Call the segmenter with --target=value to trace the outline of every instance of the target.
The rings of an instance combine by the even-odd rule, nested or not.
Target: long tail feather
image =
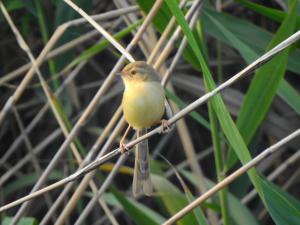
[[[145,140],[136,145],[135,167],[134,167],[133,188],[133,195],[136,196],[141,194],[150,195],[153,193],[153,188],[150,176],[149,157],[148,140]],[[148,130],[144,129],[136,132],[138,137],[146,133],[147,131]]]

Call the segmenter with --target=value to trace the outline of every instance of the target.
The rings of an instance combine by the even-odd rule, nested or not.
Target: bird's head
[[[137,62],[130,63],[124,67],[120,74],[125,84],[128,82],[136,82],[155,81],[159,81],[159,76],[156,70],[150,65],[143,61],[135,61]]]

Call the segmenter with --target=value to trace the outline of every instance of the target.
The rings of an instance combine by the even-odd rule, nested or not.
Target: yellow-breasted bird
[[[160,78],[157,71],[151,66],[145,62],[141,61],[136,61],[125,66],[121,73],[125,88],[123,95],[122,105],[125,118],[129,125],[133,127],[137,132],[138,137],[145,133],[149,127],[160,122],[165,110],[165,97],[164,90],[160,83]],[[136,145],[136,151],[133,184],[133,195],[136,196],[140,194],[150,195],[153,191],[153,187],[150,178],[149,160],[148,141],[146,140]],[[120,146],[122,147],[123,143],[121,141]],[[127,130],[125,134],[126,136]]]

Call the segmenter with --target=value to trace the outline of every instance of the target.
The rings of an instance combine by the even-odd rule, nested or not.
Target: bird
[[[122,79],[125,87],[123,94],[122,103],[123,112],[125,119],[129,125],[129,130],[131,126],[136,130],[138,137],[146,133],[148,128],[161,122],[163,124],[164,120],[161,120],[165,111],[165,97],[164,90],[160,82],[160,77],[158,72],[150,65],[143,61],[136,61],[126,65],[120,73]],[[147,139],[136,145],[136,153],[132,187],[133,195],[136,196],[143,194],[148,196],[153,193],[153,186],[150,177],[149,158],[148,141]],[[128,128],[120,142],[121,149],[125,146],[123,142],[128,132]]]

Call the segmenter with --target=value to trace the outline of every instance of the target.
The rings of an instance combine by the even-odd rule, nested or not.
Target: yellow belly
[[[164,113],[164,99],[165,101],[164,91],[161,85],[157,82],[137,82],[139,83],[134,83],[127,86],[124,92],[122,103],[124,115],[127,122],[136,129],[148,128],[160,121]]]

